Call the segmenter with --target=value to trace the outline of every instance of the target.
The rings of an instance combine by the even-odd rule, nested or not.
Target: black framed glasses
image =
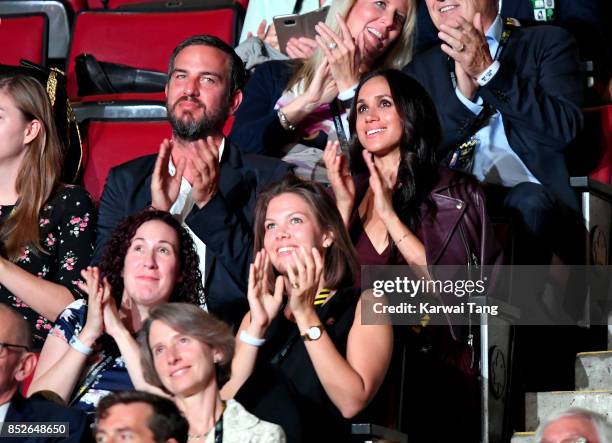
[[[24,345],[20,345],[3,342],[0,342],[0,357],[4,356],[8,351],[11,348],[20,348],[26,351],[29,351],[29,347]]]

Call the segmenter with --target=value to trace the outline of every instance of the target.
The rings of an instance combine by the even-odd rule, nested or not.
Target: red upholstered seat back
[[[42,14],[33,14],[23,15],[6,15],[0,16],[0,63],[10,65],[19,65],[21,59],[25,59],[41,65],[46,64],[47,54],[48,30],[48,19],[46,15]]]
[[[598,147],[599,151],[599,160],[596,166],[589,174],[591,178],[602,182],[608,184],[612,183],[612,106],[611,104],[599,107],[586,109],[584,113],[585,117],[585,132],[589,134],[593,139],[594,146]]]
[[[217,36],[229,44],[233,45],[235,11],[229,8],[204,11],[186,11],[159,13],[155,12],[118,12],[114,11],[84,12],[77,16],[67,63],[68,93],[70,97],[77,97],[77,86],[75,70],[75,57],[84,52],[93,55],[100,61],[118,63],[141,68],[165,72],[173,49],[176,45],[189,36],[204,33]]]
[[[91,121],[88,126],[86,139],[88,156],[85,165],[83,179],[84,185],[91,194],[96,202],[99,201],[109,171],[112,167],[141,156],[158,152],[161,141],[165,138],[171,138],[171,128],[166,120],[161,121]]]
[[[115,166],[141,156],[158,152],[159,146],[163,139],[171,137],[171,129],[169,123],[165,120],[143,121],[134,120],[120,121],[110,121],[91,120],[88,125],[84,151],[86,154],[83,178],[84,185],[97,203],[100,199],[109,170]],[[229,134],[234,120],[232,115],[227,121],[224,128],[224,134]]]

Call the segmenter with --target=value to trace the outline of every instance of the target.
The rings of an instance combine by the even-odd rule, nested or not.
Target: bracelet
[[[399,239],[400,240],[396,242],[396,246],[400,244],[409,234],[410,233],[406,233]]]
[[[257,338],[253,337],[246,332],[246,330],[242,330],[239,336],[240,341],[247,344],[257,347],[261,346],[266,342],[266,338]]]
[[[295,126],[295,125],[290,122],[287,117],[282,111],[283,110],[279,109],[277,111],[277,115],[280,123],[283,128],[288,131],[294,131],[296,127]]]
[[[480,86],[484,86],[489,83],[489,82],[497,73],[500,67],[500,62],[496,60],[483,72],[476,78],[477,82]]]
[[[93,351],[93,349],[83,343],[79,340],[77,336],[73,336],[69,341],[69,345],[78,352],[87,356],[91,355]]]

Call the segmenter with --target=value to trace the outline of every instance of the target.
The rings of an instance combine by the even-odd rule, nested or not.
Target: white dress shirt
[[[169,210],[170,213],[174,215],[190,235],[194,243],[195,248],[199,258],[199,267],[202,277],[202,286],[204,287],[205,280],[206,258],[206,245],[191,229],[185,222],[186,217],[190,214],[193,209],[195,202],[192,196],[192,185],[182,176],[179,194],[176,200]],[[221,162],[225,144],[225,138],[223,138],[219,148],[219,162]],[[175,176],[176,169],[170,158],[168,168],[170,175]],[[200,298],[201,307],[206,308],[204,300]]]
[[[475,147],[472,172],[481,182],[495,184],[507,187],[512,187],[523,182],[540,183],[510,146],[506,135],[501,113],[497,110],[489,119],[486,125],[475,133],[475,138],[479,141]],[[495,57],[500,41],[503,28],[503,19],[498,15],[493,23],[485,33],[491,56]],[[480,96],[474,103],[462,95],[457,87],[455,91],[458,98],[470,111],[476,115],[480,113],[483,108],[483,101]]]

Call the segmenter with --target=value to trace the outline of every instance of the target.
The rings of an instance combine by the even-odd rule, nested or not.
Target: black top
[[[266,335],[266,342],[260,350],[256,367],[253,373],[237,394],[236,399],[248,410],[263,420],[278,424],[285,430],[288,442],[297,442],[348,441],[350,437],[350,424],[331,401],[318,378],[296,324],[286,318],[281,312],[271,324]],[[323,305],[316,308],[327,333],[342,356],[346,356],[348,334],[353,323],[356,306],[359,299],[359,290],[353,288],[341,289]]]

